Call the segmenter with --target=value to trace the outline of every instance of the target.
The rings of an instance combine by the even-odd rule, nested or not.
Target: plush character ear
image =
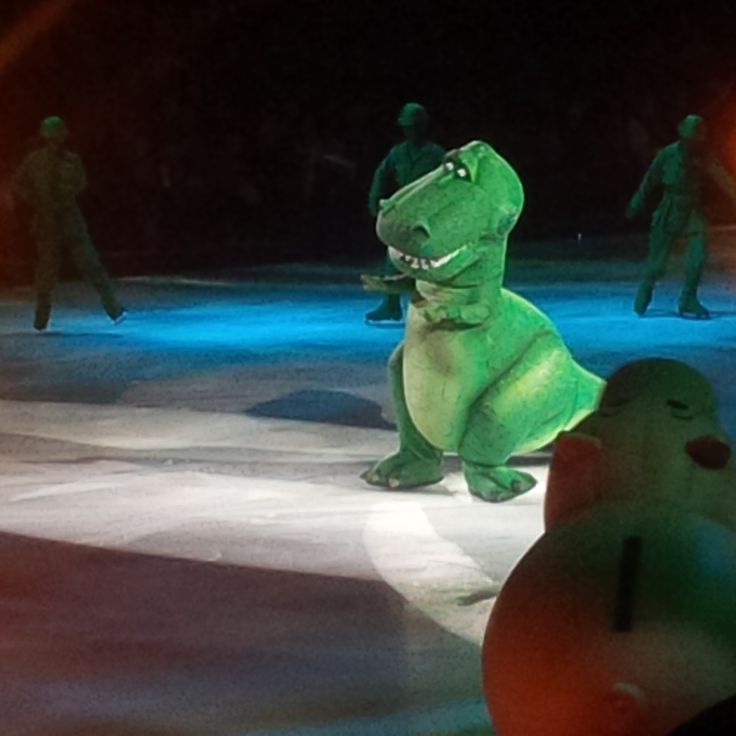
[[[605,724],[603,733],[607,736],[639,736],[644,733],[642,729],[644,724],[647,708],[647,699],[645,693],[637,686],[631,683],[617,683],[607,697],[606,709],[607,713],[605,718],[600,721]]]
[[[576,517],[591,505],[596,497],[597,470],[600,462],[601,450],[600,440],[596,436],[573,432],[561,432],[556,441],[550,468],[544,506],[545,529],[549,531],[555,524],[568,521]]]

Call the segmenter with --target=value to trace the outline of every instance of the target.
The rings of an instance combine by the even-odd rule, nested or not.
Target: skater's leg
[[[70,244],[72,256],[76,267],[83,278],[95,288],[100,297],[103,308],[111,319],[116,320],[120,318],[124,311],[116,296],[110,279],[85,228],[81,227],[76,233]]]
[[[51,310],[51,297],[57,282],[61,261],[61,244],[53,238],[41,238],[37,245],[37,251],[38,257],[35,278],[35,292],[36,300],[34,320],[34,328],[39,331],[45,330],[49,321]]]
[[[365,319],[370,322],[391,321],[400,321],[402,317],[401,294],[383,294],[382,302],[372,310],[366,314]],[[387,254],[385,261],[384,268],[384,276],[390,276],[397,275],[399,272]]]
[[[634,310],[639,316],[644,315],[650,303],[656,281],[664,275],[669,257],[677,237],[676,233],[669,232],[660,225],[654,224],[650,234],[649,251],[647,260],[644,267],[644,272],[635,297]]]
[[[679,301],[679,313],[684,316],[691,316],[697,318],[706,319],[710,316],[708,310],[698,301],[697,292],[708,257],[707,236],[705,230],[690,236],[685,261],[685,279]]]

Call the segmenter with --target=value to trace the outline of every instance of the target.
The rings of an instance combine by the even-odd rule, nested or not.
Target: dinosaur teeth
[[[453,259],[460,252],[458,250],[451,253],[436,259],[432,259],[432,266],[436,268],[444,265]]]
[[[443,266],[452,260],[466,247],[464,246],[452,252],[437,258],[418,258],[399,251],[392,247],[389,247],[389,251],[390,257],[403,263],[414,269],[425,270],[434,269]]]

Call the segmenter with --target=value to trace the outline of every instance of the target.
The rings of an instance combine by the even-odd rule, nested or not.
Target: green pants
[[[389,310],[401,313],[402,309],[401,302],[401,294],[386,294],[384,297],[384,303]],[[390,258],[387,253],[385,258],[384,267],[384,276],[394,276],[401,273]]]
[[[685,277],[682,292],[683,297],[695,297],[708,257],[707,230],[701,230],[688,234],[669,231],[665,227],[654,225],[651,232],[648,257],[644,269],[642,281],[642,287],[651,287],[664,275],[671,252],[676,242],[685,236],[688,241],[685,263]]]
[[[60,228],[59,232],[52,234],[43,230],[39,233],[37,242],[38,254],[35,283],[36,297],[36,308],[34,326],[38,329],[45,329],[51,313],[51,296],[57,283],[64,253],[70,256],[80,276],[96,289],[100,297],[102,305],[107,314],[113,319],[120,315],[122,308],[116,297],[109,277],[100,260],[83,222],[79,222],[71,229]]]
[[[366,315],[367,320],[383,320],[390,319],[397,320],[401,319],[402,314],[401,295],[392,293],[384,293],[378,306]],[[396,275],[400,273],[388,256],[387,253],[384,264],[383,275],[388,277]]]

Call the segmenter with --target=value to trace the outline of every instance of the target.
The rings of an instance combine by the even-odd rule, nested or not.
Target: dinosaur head
[[[520,215],[524,198],[521,182],[512,167],[485,142],[475,141],[448,153],[443,164],[423,177],[401,189],[382,203],[377,223],[377,235],[387,245],[391,260],[403,272],[419,280],[440,283],[449,281],[475,264],[488,260],[495,261],[502,269],[507,237]]]

